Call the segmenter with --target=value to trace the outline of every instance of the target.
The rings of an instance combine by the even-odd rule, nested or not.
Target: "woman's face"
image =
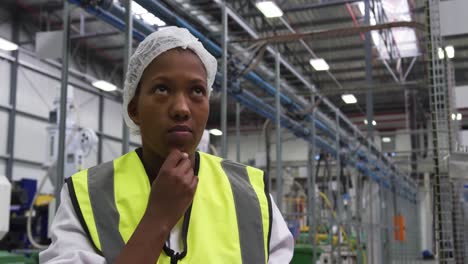
[[[160,55],[150,63],[142,75],[137,93],[128,106],[128,111],[131,118],[140,128],[143,146],[150,149],[161,157],[166,157],[173,148],[191,154],[195,152],[206,125],[209,113],[209,99],[207,95],[207,74],[203,64],[197,55],[189,50],[179,49],[170,50]]]

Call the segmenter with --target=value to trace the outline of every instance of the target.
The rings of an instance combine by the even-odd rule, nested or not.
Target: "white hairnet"
[[[129,102],[133,99],[142,75],[147,66],[158,56],[164,52],[177,47],[185,49],[189,49],[196,54],[204,65],[207,73],[207,79],[208,97],[209,97],[215,78],[217,70],[217,61],[187,29],[171,26],[155,32],[146,37],[139,45],[130,59],[126,76],[123,95],[123,112],[124,120],[133,133],[139,133],[139,127],[132,120],[129,116],[127,110]]]

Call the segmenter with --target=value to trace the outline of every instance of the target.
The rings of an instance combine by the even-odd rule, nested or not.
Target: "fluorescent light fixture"
[[[445,53],[446,53],[448,58],[451,59],[455,57],[455,50],[453,46],[446,46],[445,49]]]
[[[256,3],[256,7],[262,12],[265,17],[269,18],[280,17],[283,15],[283,11],[278,7],[274,1],[261,1]]]
[[[389,137],[382,137],[382,142],[387,143],[391,142],[391,138]]]
[[[317,71],[325,71],[329,70],[329,66],[325,60],[321,58],[316,58],[318,59],[310,59],[310,63],[313,68]]]
[[[438,50],[438,56],[440,60],[441,58],[441,60],[445,58],[444,50],[443,49],[439,47]]]
[[[347,104],[352,104],[357,103],[357,101],[356,97],[352,94],[345,94],[341,96],[342,100]]]
[[[461,121],[462,119],[462,114],[461,113],[457,113],[456,115],[456,119],[457,121]]]
[[[150,13],[146,13],[141,15],[142,20],[147,23],[154,26],[154,25],[162,27],[161,26],[166,26],[166,23],[157,17]]]
[[[102,80],[99,80],[92,82],[92,84],[95,87],[104,91],[109,91],[107,92],[114,91],[118,88],[116,86],[106,81]]]
[[[157,26],[161,27],[166,25],[166,23],[159,18],[154,15],[140,5],[134,1],[132,3],[132,13],[137,16],[136,17],[153,26]]]
[[[132,2],[132,13],[138,15],[144,14],[149,12],[139,4],[137,2],[133,1]]]
[[[220,136],[224,133],[220,130],[218,129],[211,129],[210,128],[209,133],[215,136]]]
[[[453,113],[451,114],[451,118],[453,121],[456,120],[456,115],[457,114]]]
[[[16,50],[18,49],[18,45],[12,42],[0,37],[0,49],[7,51],[11,51]]]

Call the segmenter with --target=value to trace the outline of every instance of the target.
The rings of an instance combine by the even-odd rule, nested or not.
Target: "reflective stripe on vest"
[[[200,161],[198,174],[200,179],[192,206],[187,242],[187,255],[178,263],[267,263],[270,231],[271,227],[271,203],[263,172],[257,169],[221,159],[204,153],[199,153]],[[94,245],[103,255],[108,263],[112,263],[118,255],[135,230],[145,211],[150,191],[149,181],[138,155],[133,151],[115,160],[81,172],[71,177],[69,187],[75,209],[89,235]],[[158,264],[170,263],[170,259],[162,251]]]

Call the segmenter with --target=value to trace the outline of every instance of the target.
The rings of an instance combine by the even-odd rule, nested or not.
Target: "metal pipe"
[[[239,102],[236,102],[236,161],[240,163],[241,156],[240,147],[240,108],[241,107]]]
[[[132,0],[124,0],[125,8],[125,25],[126,23],[125,31],[124,54],[124,66],[123,64],[124,72],[124,76],[126,75],[129,62],[130,58],[132,54],[133,42],[132,34],[133,30]],[[122,154],[126,154],[129,150],[129,129],[124,120],[122,123],[122,139],[123,137],[122,146]],[[124,87],[125,83],[122,83],[122,87]],[[123,110],[126,111],[126,109]]]
[[[103,119],[104,111],[104,98],[101,94],[99,97],[99,103],[98,108],[99,106],[98,121],[98,130],[102,132],[103,131],[104,123],[104,117]],[[99,140],[98,143],[98,150],[97,152],[98,164],[101,164],[103,160],[103,137],[100,135],[98,135]]]
[[[15,156],[14,149],[15,151],[14,144],[15,140],[14,140],[16,124],[17,88],[18,75],[19,55],[19,51],[15,49],[12,53],[14,60],[11,65],[10,74],[10,88],[9,103],[11,107],[8,118],[7,150],[8,158],[6,161],[5,174],[9,181],[12,181],[13,177],[13,169]],[[14,14],[12,25],[12,39],[14,43],[18,43],[19,37],[19,23],[17,18],[17,14]]]
[[[281,212],[283,201],[283,189],[282,166],[282,151],[281,128],[281,114],[280,93],[281,89],[280,70],[280,55],[277,51],[275,58],[275,79],[276,93],[275,92],[276,119],[276,170],[275,168],[276,174],[276,186],[277,198],[276,200],[278,208]]]
[[[308,203],[309,225],[309,240],[313,248],[312,263],[316,263],[316,218],[316,185],[315,162],[315,144],[308,144],[308,161],[307,165],[308,173],[307,181],[308,191]],[[310,137],[313,143],[315,140],[315,123],[312,121],[310,127],[311,131],[311,135]],[[315,101],[314,96],[312,96],[311,103],[312,105]],[[315,110],[312,111],[312,117],[315,118]]]
[[[341,252],[341,245],[342,235],[341,228],[342,206],[343,202],[341,194],[341,156],[340,133],[337,132],[340,131],[339,114],[335,111],[336,132],[336,136],[335,141],[337,151],[336,160],[336,177],[337,191],[336,189],[337,195],[337,202],[336,206],[337,210],[337,216],[336,221],[338,233],[338,248],[337,246],[338,259],[337,263],[340,264],[342,263]]]
[[[120,34],[120,32],[118,31],[111,31],[109,32],[91,33],[87,34],[75,35],[70,37],[71,40],[79,40],[93,38],[102,37],[115,36]],[[32,42],[31,44],[33,44]]]
[[[327,38],[336,37],[351,36],[355,35],[359,33],[370,33],[370,31],[379,30],[384,30],[394,28],[400,28],[404,27],[420,29],[424,29],[424,25],[420,23],[412,21],[395,21],[397,22],[392,22],[374,25],[367,24],[364,26],[338,28],[323,30],[318,30],[307,32],[298,33],[288,25],[286,26],[294,33],[288,34],[270,36],[254,39],[249,38],[232,40],[231,43],[239,43],[243,42],[254,43],[260,42],[273,43],[279,43],[295,41],[300,41],[304,39],[310,40]],[[309,50],[310,54],[315,57],[315,53],[311,50]],[[281,21],[286,21],[283,17]]]
[[[367,204],[369,207],[370,212],[369,215],[369,228],[370,228],[368,244],[369,246],[369,253],[368,251],[369,257],[369,263],[375,263],[374,260],[374,228],[373,215],[373,211],[372,186],[372,182],[369,181],[368,184],[369,188],[368,189],[368,195]]]
[[[221,147],[221,155],[223,158],[227,158],[228,149],[227,140],[227,97],[228,67],[228,18],[226,10],[226,3],[224,2],[221,7],[222,11],[222,46],[222,80],[221,103],[221,128],[222,132]]]
[[[58,152],[57,169],[57,178],[55,184],[55,197],[57,201],[56,205],[57,209],[60,204],[60,197],[61,187],[64,179],[65,161],[65,144],[67,128],[66,125],[67,105],[68,83],[69,50],[69,4],[67,1],[63,1],[63,28],[62,51],[62,73],[60,100],[59,128]]]
[[[367,137],[373,142],[373,133],[374,128],[373,124],[374,116],[373,106],[372,77],[372,46],[371,40],[372,42],[370,31],[366,31],[365,34],[365,54],[366,76],[366,81],[368,86],[366,96],[366,103],[367,127]],[[370,0],[365,0],[365,22],[366,26],[370,24]]]

